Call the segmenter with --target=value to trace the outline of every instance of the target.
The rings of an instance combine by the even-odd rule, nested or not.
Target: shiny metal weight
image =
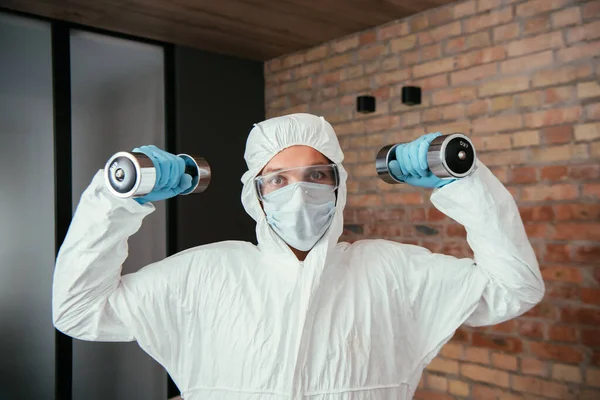
[[[461,133],[454,133],[452,134],[439,136],[433,140],[429,147],[427,155],[428,166],[432,173],[440,178],[462,178],[471,174],[474,170],[476,166],[476,150],[469,138],[465,135]],[[375,165],[378,176],[385,182],[391,184],[404,183],[394,177],[388,168],[389,162],[396,159],[396,149],[399,144],[383,146],[376,156]]]
[[[132,152],[119,152],[111,156],[107,162],[104,169],[104,175],[106,186],[113,195],[120,198],[141,197],[151,192],[156,183],[156,171],[152,162],[149,157],[142,153]],[[192,186],[180,195],[196,194],[203,192],[208,188],[211,178],[211,169],[209,164],[204,158],[197,156],[185,154],[178,154],[178,156],[183,158],[186,162],[185,173],[192,175]]]

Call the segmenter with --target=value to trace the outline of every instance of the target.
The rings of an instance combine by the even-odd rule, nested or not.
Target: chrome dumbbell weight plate
[[[156,171],[152,162],[149,157],[142,153],[132,152],[119,152],[110,157],[105,166],[104,171],[106,185],[111,193],[119,198],[141,197],[151,192],[155,185],[156,181]],[[206,190],[209,185],[211,177],[211,171],[210,166],[204,158],[185,154],[179,154],[178,156],[183,158],[186,163],[185,172],[192,177],[192,186],[187,190],[180,194],[184,195],[200,193]]]
[[[439,136],[433,140],[428,149],[427,158],[429,168],[433,174],[441,178],[462,178],[471,174],[475,168],[476,164],[476,154],[474,146],[468,137],[460,133],[454,133],[452,134]],[[384,146],[378,153],[376,157],[376,171],[379,177],[387,183],[393,184],[402,183],[401,181],[397,180],[389,170],[389,162],[396,159],[396,148],[399,144]]]

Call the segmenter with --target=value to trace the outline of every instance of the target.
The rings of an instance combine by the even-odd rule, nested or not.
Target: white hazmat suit
[[[434,254],[424,248],[383,240],[362,240],[351,244],[338,242],[343,226],[347,174],[341,164],[344,157],[332,126],[322,118],[304,113],[274,118],[255,125],[248,138],[245,156],[249,169],[243,176],[242,204],[255,221],[258,246],[246,242],[230,241],[198,246],[148,266],[135,273],[121,276],[121,266],[128,254],[127,240],[155,208],[150,203],[142,205],[131,199],[118,199],[107,192],[100,171],[82,196],[66,238],[57,258],[53,294],[53,315],[56,328],[75,338],[91,341],[137,341],[142,348],[166,368],[187,400],[280,399],[344,400],[411,399],[424,369],[461,324],[476,326],[496,324],[521,315],[541,300],[545,287],[513,197],[483,164],[470,176],[433,191],[431,199],[436,208],[465,227],[475,260]],[[329,229],[301,263],[268,225],[252,181],[270,159],[280,151],[292,145],[311,146],[339,165],[340,177],[335,216]]]

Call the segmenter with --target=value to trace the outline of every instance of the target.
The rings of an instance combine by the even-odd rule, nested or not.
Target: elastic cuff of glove
[[[441,188],[451,183],[456,181],[458,179],[443,179],[437,186],[436,184],[436,188]]]

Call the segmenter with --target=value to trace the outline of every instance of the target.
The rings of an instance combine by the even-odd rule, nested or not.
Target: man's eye
[[[325,174],[323,172],[319,171],[313,171],[310,176],[312,180],[321,180],[325,178]]]
[[[278,186],[283,184],[284,183],[284,179],[282,176],[278,175],[276,176],[274,176],[269,179],[268,182],[271,185]]]

